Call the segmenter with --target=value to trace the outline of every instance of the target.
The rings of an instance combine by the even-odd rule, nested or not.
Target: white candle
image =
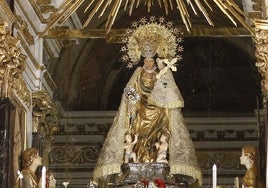
[[[69,184],[69,182],[64,182],[61,184],[63,184],[65,188],[67,188],[67,187]]]
[[[239,188],[239,177],[235,177],[234,186],[234,188]]]
[[[42,175],[41,179],[42,177],[41,182],[41,188],[46,188],[46,168],[44,165],[42,168]]]
[[[213,186],[211,187],[216,188],[217,186],[217,167],[214,163],[212,170],[213,170]]]
[[[16,172],[18,173],[19,183],[19,188],[22,188],[22,180],[23,176],[21,172],[20,171]]]

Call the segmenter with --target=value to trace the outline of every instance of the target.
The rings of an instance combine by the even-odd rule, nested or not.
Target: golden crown
[[[173,27],[173,22],[166,22],[164,18],[162,17],[158,19],[154,17],[150,17],[148,22],[146,18],[142,18],[139,22],[133,22],[131,28],[127,30],[126,35],[123,40],[124,45],[121,49],[122,52],[125,53],[122,58],[123,62],[128,63],[128,67],[130,68],[139,63],[141,56],[146,57],[154,57],[157,53],[159,57],[165,58],[176,57],[180,62],[182,58],[181,52],[183,52],[183,48],[181,44],[183,40],[181,36],[182,34],[181,30]]]
[[[134,36],[137,42],[137,44],[141,53],[142,56],[145,57],[153,57],[156,55],[157,51],[157,49],[159,45],[160,38],[161,38],[159,34],[151,33],[149,29],[150,28],[145,28],[145,29],[142,34],[140,31],[136,36]]]

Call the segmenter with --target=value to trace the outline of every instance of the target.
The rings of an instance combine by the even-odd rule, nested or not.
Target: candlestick
[[[42,177],[41,182],[41,188],[46,188],[46,168],[44,165],[42,168],[42,175],[41,179]]]
[[[213,186],[211,187],[216,188],[217,186],[217,167],[214,163],[212,170],[213,170]]]

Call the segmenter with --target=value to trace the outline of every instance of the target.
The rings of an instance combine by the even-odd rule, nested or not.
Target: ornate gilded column
[[[13,142],[14,136],[13,134],[14,126],[12,118],[11,120],[12,112],[15,106],[12,103],[14,93],[16,93],[18,97],[22,99],[29,108],[31,103],[30,93],[23,79],[22,72],[24,71],[25,63],[26,56],[22,54],[19,46],[20,44],[18,39],[12,37],[7,22],[2,22],[4,23],[0,23],[0,131],[1,137],[0,141],[1,145],[0,156],[0,162],[2,165],[0,170],[2,174],[0,180],[0,187],[13,187],[16,177],[13,176],[13,167],[12,163],[13,157]]]
[[[41,153],[43,160],[43,166],[44,164],[47,168],[48,167],[49,161],[48,157],[49,153],[51,150],[51,146],[54,140],[54,134],[57,130],[58,125],[59,121],[59,114],[57,109],[57,105],[54,103],[49,95],[46,91],[38,91],[33,93],[33,99],[32,97],[33,107],[33,132],[36,132],[41,142]]]
[[[261,89],[263,100],[264,123],[264,128],[260,127],[260,138],[264,138],[265,139],[260,139],[261,144],[260,142],[259,148],[260,152],[260,165],[261,171],[266,171],[266,176],[267,177],[261,177],[263,181],[267,186],[267,182],[265,182],[265,178],[267,181],[268,175],[268,159],[267,155],[268,147],[267,142],[268,140],[267,125],[268,127],[267,106],[268,99],[267,101],[268,93],[268,20],[264,20],[256,19],[255,22],[255,36],[254,41],[255,39],[256,50],[255,55],[257,59],[256,65],[262,77],[261,84]],[[261,174],[265,174],[265,173],[261,173]]]
[[[12,94],[12,90],[14,89],[14,81],[15,81],[14,77],[19,77],[23,70],[22,70],[25,65],[25,62],[26,56],[20,53],[19,43],[18,39],[12,37],[8,29],[8,24],[4,22],[5,23],[0,23],[0,97],[3,98],[9,97],[10,98]]]
[[[266,104],[266,99],[268,95],[268,20],[255,20],[255,38],[256,50],[255,54],[257,59],[256,65],[262,77],[261,85],[261,89],[263,96],[264,104]]]

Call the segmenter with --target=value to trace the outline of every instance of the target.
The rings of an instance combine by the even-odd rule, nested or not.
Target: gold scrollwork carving
[[[15,17],[8,4],[6,1],[0,0],[0,10],[3,11],[0,15],[0,19],[1,21],[5,21],[9,20],[10,22],[8,23],[13,23],[15,21]],[[7,19],[5,19],[1,16],[6,15],[7,17]]]
[[[255,36],[254,41],[255,39],[256,48],[255,55],[257,59],[256,66],[262,77],[261,85],[261,89],[263,97],[263,103],[265,106],[268,95],[268,22],[264,20],[255,20]]]
[[[50,20],[56,15],[54,15],[57,10],[52,4],[51,6],[51,0],[31,0],[29,1],[34,9],[34,10],[36,13],[41,22],[46,23],[50,22]],[[49,14],[50,15],[49,18],[45,18],[44,16],[45,14]]]
[[[38,91],[33,93],[32,99],[33,105],[33,125],[34,129],[33,132],[38,132],[38,135],[42,137],[44,141],[42,147],[42,152],[43,162],[45,166],[48,166],[48,155],[51,149],[51,144],[53,143],[54,139],[54,135],[56,132],[58,128],[59,120],[59,116],[58,109],[56,103],[52,101],[51,97],[49,95],[46,91]]]
[[[8,24],[4,22],[5,23],[0,23],[0,97],[3,98],[7,97],[11,98],[12,94],[12,91],[16,91],[19,96],[28,106],[29,108],[30,104],[30,93],[23,79],[22,74],[25,68],[25,64],[26,56],[22,54],[21,54],[19,46],[18,48],[19,42],[19,40],[15,38],[12,37],[8,28]]]
[[[19,16],[16,16],[17,20],[14,25],[15,25],[16,28],[21,31],[21,32],[25,38],[27,42],[29,45],[33,45],[34,43],[34,38],[31,34],[28,28],[28,23],[24,20],[23,20],[21,16],[17,15]]]
[[[19,59],[21,59],[19,64],[16,69],[15,68],[12,75],[13,81],[13,88],[16,92],[16,93],[19,97],[27,106],[29,109],[31,106],[31,94],[28,88],[27,87],[26,82],[23,77],[22,74],[23,71],[25,71],[25,67],[26,67],[25,61],[27,57],[28,56],[24,55],[21,54]]]
[[[56,11],[55,7],[51,5],[51,0],[36,0],[36,4],[39,6],[40,10],[43,14],[45,14],[49,13],[54,12]]]

